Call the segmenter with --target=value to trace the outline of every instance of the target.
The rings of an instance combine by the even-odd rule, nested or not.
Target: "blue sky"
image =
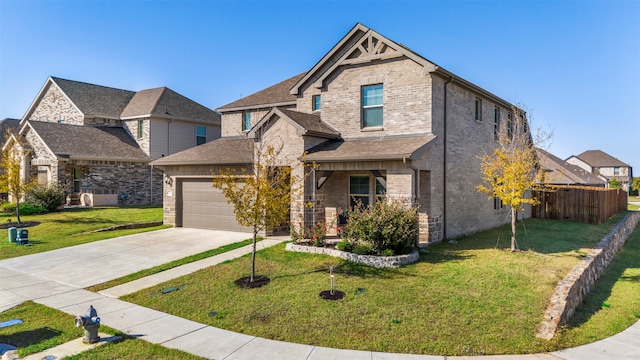
[[[552,130],[554,135],[549,151],[562,158],[593,149],[600,149],[635,167],[635,176],[640,175],[640,1],[304,1],[64,1],[0,0],[0,117],[22,118],[49,75],[135,91],[155,87],[166,86],[212,109],[216,108],[309,69],[358,22],[411,49],[441,66],[507,100],[524,104],[532,115],[534,126]]]

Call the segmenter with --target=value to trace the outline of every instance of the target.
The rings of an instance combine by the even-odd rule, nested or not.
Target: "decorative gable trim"
[[[298,95],[301,88],[308,80],[322,72],[318,78],[313,84],[314,87],[321,88],[324,86],[324,81],[342,65],[350,65],[366,63],[378,60],[385,60],[403,57],[406,57],[423,66],[426,73],[436,70],[437,66],[424,58],[409,50],[403,46],[389,39],[359,23],[355,27],[318,62],[291,90],[291,94]],[[363,34],[335,61],[334,58],[345,44],[349,43],[359,33]],[[332,61],[334,63],[325,70],[321,70]]]

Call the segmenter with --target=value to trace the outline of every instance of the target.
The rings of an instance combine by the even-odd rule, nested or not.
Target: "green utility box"
[[[17,230],[15,227],[12,227],[8,228],[8,234],[9,242],[16,242],[17,234]]]

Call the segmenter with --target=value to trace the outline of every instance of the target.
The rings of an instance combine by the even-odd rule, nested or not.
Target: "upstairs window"
[[[613,172],[614,172],[614,176],[620,176],[620,167],[614,167]]]
[[[138,120],[137,125],[138,134],[137,134],[139,139],[142,139],[144,136],[144,120]]]
[[[509,139],[512,139],[513,135],[513,130],[514,126],[513,122],[513,118],[512,114],[508,114],[507,125],[507,135]]]
[[[379,127],[383,126],[383,87],[382,83],[377,85],[362,86],[362,128]]]
[[[482,121],[482,101],[481,99],[476,97],[475,100],[475,115],[474,117],[476,121]]]
[[[321,108],[321,96],[319,95],[313,95],[312,98],[312,110],[315,111],[319,111]]]
[[[494,110],[494,140],[498,140],[499,139],[500,123],[500,109],[497,107],[495,107]]]
[[[247,131],[251,129],[251,113],[249,112],[244,112],[243,115],[242,127],[242,131]]]
[[[206,127],[201,125],[197,125],[196,128],[196,146],[206,143]]]

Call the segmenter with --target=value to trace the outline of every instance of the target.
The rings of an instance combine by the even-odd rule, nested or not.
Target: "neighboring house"
[[[213,111],[165,87],[135,92],[57,78],[50,76],[20,122],[19,134],[25,143],[25,176],[37,177],[39,183],[61,183],[67,190],[70,201],[76,201],[83,205],[158,204],[162,202],[163,174],[148,163],[153,160],[220,138],[220,115]]]
[[[544,150],[537,148],[537,154],[539,163],[545,174],[543,184],[550,185],[573,185],[588,186],[605,187],[606,183],[605,181],[586,170],[576,165],[573,165]]]
[[[219,191],[211,186],[212,175],[221,167],[250,168],[255,148],[273,145],[282,148],[283,166],[291,166],[294,174],[304,174],[299,159],[318,166],[304,184],[304,198],[295,199],[292,205],[291,222],[299,219],[309,225],[320,220],[335,224],[336,210],[348,208],[356,201],[371,204],[386,197],[401,198],[419,207],[421,242],[435,242],[493,227],[509,222],[509,209],[478,192],[475,187],[482,182],[478,155],[497,146],[495,131],[511,117],[512,104],[465,80],[365,26],[357,24],[310,70],[217,109],[222,114],[222,138],[198,147],[154,161],[152,165],[163,166],[166,178],[164,192],[165,223],[177,226],[243,230],[235,221],[233,211]],[[301,205],[310,202],[314,205],[304,216],[296,213]]]
[[[632,167],[621,161],[600,150],[588,150],[577,156],[573,155],[566,159],[567,163],[575,165],[597,176],[606,182],[608,188],[611,180],[615,178],[620,182],[624,190],[629,191],[630,186],[633,176]]]

